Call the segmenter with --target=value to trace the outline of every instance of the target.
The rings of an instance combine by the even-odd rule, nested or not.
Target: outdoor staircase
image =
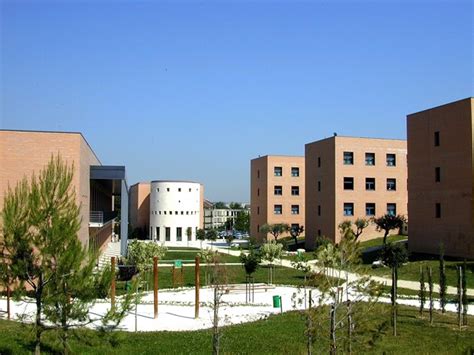
[[[120,255],[120,241],[118,242],[110,242],[107,246],[107,247],[101,255],[100,255],[98,263],[98,269],[101,270],[106,266],[109,265],[110,267],[111,257],[115,256],[117,259]]]

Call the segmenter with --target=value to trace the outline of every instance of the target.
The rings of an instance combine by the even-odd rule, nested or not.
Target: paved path
[[[349,281],[353,281],[363,276],[370,276],[371,279],[384,285],[391,286],[391,278],[387,278],[383,277],[368,275],[362,275],[354,273],[347,273],[347,277]],[[419,281],[398,280],[398,288],[402,288],[414,290],[418,291],[420,286]],[[222,253],[238,256],[240,255],[240,251],[231,250],[226,248],[216,247],[215,245],[216,250],[218,250]],[[334,276],[338,276],[346,279],[346,272],[341,273],[337,270],[331,269],[329,267],[326,271],[327,274]],[[282,266],[292,268],[291,261],[286,259],[280,259],[277,263]],[[457,294],[457,287],[447,286],[447,294]],[[308,263],[311,265],[313,271],[320,272],[321,270],[315,266],[316,261],[313,260]],[[467,289],[467,295],[470,297],[474,297],[474,289]],[[439,284],[433,284],[434,293],[439,290]]]

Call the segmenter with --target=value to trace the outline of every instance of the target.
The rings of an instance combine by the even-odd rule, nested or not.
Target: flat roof
[[[307,145],[315,143],[326,140],[338,138],[351,138],[356,139],[375,140],[394,141],[399,141],[404,142],[408,141],[406,139],[392,138],[387,138],[371,137],[353,136],[335,135],[337,136],[332,136],[328,137],[318,140],[307,143],[304,145]]]
[[[273,157],[293,158],[304,158],[304,155],[274,155],[269,154],[261,156],[260,156],[256,158],[251,159],[251,160],[255,160],[264,158]]]
[[[151,183],[193,183],[203,185],[199,182],[186,180],[152,180]]]
[[[0,131],[12,132],[33,133],[37,133],[58,134],[71,134],[80,135],[87,145],[98,161],[102,164],[101,160],[98,157],[87,140],[81,132],[71,131],[58,131],[38,130],[28,130],[8,129],[0,129]]]

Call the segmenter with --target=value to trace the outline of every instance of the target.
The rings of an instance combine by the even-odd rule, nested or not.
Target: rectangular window
[[[165,241],[170,241],[171,229],[170,227],[165,227]]]
[[[297,214],[295,215],[299,214],[299,205],[292,205],[291,208],[291,213],[293,214]]]
[[[291,190],[291,194],[294,196],[299,196],[299,186],[292,186]]]
[[[369,216],[375,216],[376,213],[375,208],[375,203],[366,203],[366,215]]]
[[[441,180],[441,172],[440,167],[436,167],[435,170],[435,182],[440,182]]]
[[[353,152],[344,152],[343,155],[343,161],[344,165],[353,165],[354,163],[354,157]]]
[[[376,185],[375,178],[366,178],[366,183],[365,181],[366,186],[366,190],[371,191],[375,191],[376,189]]]
[[[192,227],[188,227],[191,232],[188,236],[187,234],[187,240],[190,241],[192,240]],[[197,227],[195,233],[197,234]]]
[[[258,187],[257,192],[257,196],[260,196],[260,190]]]
[[[437,131],[435,132],[434,133],[434,145],[436,146],[440,146],[440,133],[441,132]]]
[[[282,167],[274,167],[274,176],[281,177],[282,175]]]
[[[299,168],[297,167],[292,167],[291,170],[291,176],[294,177],[299,177]]]
[[[317,163],[318,161],[317,166],[320,167],[321,167],[321,158],[319,157],[318,156]]]
[[[441,218],[441,205],[440,203],[436,203],[435,206],[435,218]]]
[[[321,205],[318,205],[317,210],[318,216],[321,216]]]
[[[257,215],[261,214],[260,213],[260,208],[261,207],[257,206]]]
[[[354,178],[352,177],[344,177],[344,190],[354,190]]]
[[[156,227],[156,240],[159,241],[160,239],[160,227]]]
[[[274,214],[281,215],[282,213],[282,205],[274,205]]]
[[[318,181],[318,191],[321,191],[321,181]]]
[[[395,216],[396,214],[396,204],[394,203],[387,203],[387,214],[390,215]]]
[[[352,203],[344,203],[344,207],[343,212],[344,216],[353,216],[354,214],[354,204]]]
[[[365,164],[369,166],[371,166],[375,165],[375,153],[365,153]]]
[[[181,188],[178,188],[178,192],[181,192]]]
[[[389,166],[396,166],[396,155],[394,154],[390,154],[390,153],[386,155],[386,165]]]
[[[318,232],[318,236],[321,236],[321,231],[319,228],[317,234]]]
[[[274,187],[274,195],[281,196],[282,194],[282,186],[277,186],[279,185],[275,186]]]
[[[387,190],[390,191],[396,191],[396,179],[394,178],[387,178]]]
[[[257,179],[261,178],[260,177],[260,170],[257,170]]]

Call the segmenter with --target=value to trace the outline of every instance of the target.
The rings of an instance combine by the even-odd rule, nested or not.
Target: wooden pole
[[[196,256],[195,259],[195,318],[199,318],[199,297],[200,279],[200,260],[198,256]]]
[[[156,319],[158,316],[158,258],[155,256],[153,259],[153,264],[154,284],[154,318]]]
[[[111,271],[112,275],[111,286],[111,307],[114,308],[115,306],[115,297],[116,291],[115,272],[116,259],[115,257],[111,257]]]

